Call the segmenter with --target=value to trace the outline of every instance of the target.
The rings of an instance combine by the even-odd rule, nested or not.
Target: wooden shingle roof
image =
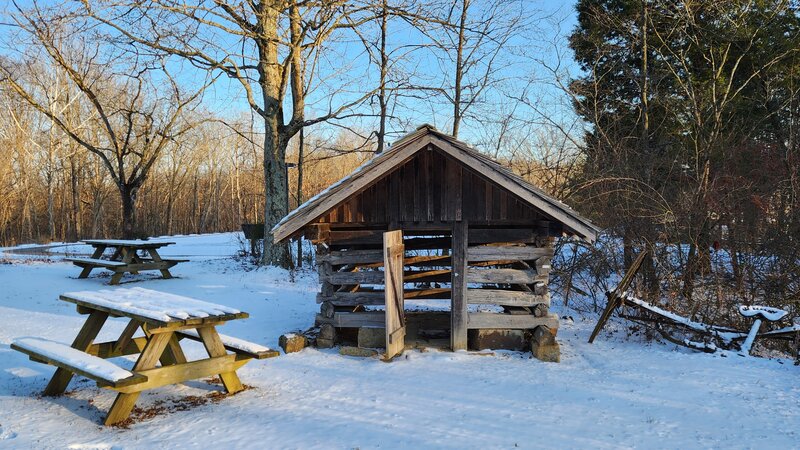
[[[288,238],[349,198],[365,190],[382,178],[411,159],[416,153],[432,146],[488,180],[512,193],[521,200],[563,226],[564,230],[573,235],[590,242],[595,240],[599,229],[568,206],[531,184],[490,158],[480,153],[465,143],[425,125],[400,139],[389,149],[366,162],[349,175],[332,185],[291,212],[272,229],[273,238],[277,243]]]

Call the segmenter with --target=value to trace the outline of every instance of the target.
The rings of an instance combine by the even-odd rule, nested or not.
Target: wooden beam
[[[529,307],[541,304],[550,305],[550,298],[549,294],[541,295],[537,295],[530,292],[493,289],[469,289],[467,292],[467,299],[469,304],[489,304],[505,306],[512,306]]]
[[[467,283],[512,284],[531,284],[539,282],[547,282],[548,277],[539,275],[536,271],[532,270],[500,269],[481,269],[469,268],[467,272]]]
[[[451,347],[453,351],[467,350],[468,309],[467,282],[468,238],[469,230],[467,221],[454,222],[453,228],[452,243],[453,265],[452,269],[451,326]]]
[[[612,291],[606,293],[607,299],[607,304],[589,338],[588,342],[592,343],[610,317],[614,310],[622,303],[624,294],[632,282],[634,277],[638,271],[647,253],[647,249],[641,252],[625,274],[617,287]]]
[[[402,353],[405,346],[406,327],[404,313],[403,255],[404,251],[402,230],[397,230],[384,233],[383,253],[386,271],[385,298],[385,322],[386,352],[383,359],[387,361]]]
[[[552,313],[544,317],[536,317],[532,315],[519,315],[495,313],[469,313],[468,329],[480,329],[484,328],[493,329],[532,329],[544,325],[552,329],[558,329],[558,316]]]
[[[500,246],[485,246],[469,247],[467,253],[469,262],[474,262],[500,260],[534,260],[544,256],[553,256],[553,248],[526,246],[502,245]]]
[[[233,373],[253,358],[232,354],[222,356],[216,357],[174,365],[142,370],[136,374],[146,376],[146,381],[138,384],[114,389],[122,393],[132,393],[201,378],[208,377],[221,373]]]
[[[306,238],[320,239],[321,234],[315,226],[327,226],[328,232],[324,235],[331,245],[343,246],[358,245],[370,245],[379,246],[382,242],[382,234],[385,230],[330,230],[329,224],[313,224],[309,226],[310,230],[306,232]],[[530,244],[535,243],[538,237],[537,232],[530,228],[503,228],[477,229],[473,228],[470,232],[469,241],[471,245],[479,245],[493,243],[523,243]],[[449,249],[450,241],[448,237],[431,238],[406,236],[405,244],[407,249],[418,248],[425,246],[446,244]],[[449,234],[449,229],[438,232],[432,231],[426,234]],[[405,229],[403,233],[408,234]]]

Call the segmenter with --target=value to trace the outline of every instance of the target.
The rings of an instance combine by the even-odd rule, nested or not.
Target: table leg
[[[103,245],[97,245],[91,257],[93,259],[97,259],[101,257],[107,247]],[[78,278],[87,278],[94,267],[92,266],[85,266],[81,272]]]
[[[82,328],[73,342],[72,347],[81,351],[85,351],[89,348],[101,329],[108,317],[108,313],[99,311],[91,312]],[[43,394],[47,396],[53,396],[62,394],[66,389],[73,375],[70,371],[62,368],[58,368],[45,389]]]
[[[126,270],[126,267],[123,267],[115,270],[115,272],[111,279],[109,284],[113,285],[117,285],[121,280]],[[130,250],[124,247],[121,247],[117,250],[120,251],[122,255],[122,262],[127,266],[131,264],[131,260],[132,258]],[[117,270],[122,270],[120,271],[116,271]]]
[[[112,354],[116,354],[126,347],[131,340],[136,330],[141,326],[142,326],[142,322],[136,319],[131,319],[130,321],[120,336],[117,340],[112,350]]]
[[[155,248],[147,248],[148,251],[153,261],[157,263],[163,262],[163,261]],[[171,279],[172,275],[167,268],[162,268],[164,269],[160,269],[161,274],[164,279]]]
[[[154,368],[174,334],[171,330],[170,332],[159,333],[150,335],[144,349],[133,368],[133,372]],[[118,394],[111,408],[105,421],[105,425],[111,425],[122,421],[128,418],[141,392],[134,392],[132,393],[122,393]]]
[[[181,364],[186,363],[187,359],[179,343],[178,336],[174,334],[168,343],[160,359],[162,366]],[[147,337],[149,337],[150,333],[145,326],[141,327]]]
[[[202,327],[197,329],[199,335],[210,357],[217,357],[226,355],[227,353],[216,330],[213,326]],[[218,374],[227,392],[231,394],[241,391],[243,387],[235,371]]]
[[[139,258],[138,251],[134,248],[130,248],[127,250],[130,255],[130,263],[133,264],[141,264],[141,259]],[[132,271],[129,273],[134,274],[139,274],[139,271]]]

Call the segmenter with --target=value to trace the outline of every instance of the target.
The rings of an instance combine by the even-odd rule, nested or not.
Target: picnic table
[[[227,321],[247,318],[248,314],[233,308],[177,295],[141,288],[118,288],[107,290],[72,292],[61,295],[60,300],[76,304],[78,313],[89,315],[71,346],[37,337],[27,337],[14,340],[11,348],[26,354],[33,360],[58,367],[44,391],[44,395],[53,396],[63,394],[74,373],[96,381],[98,386],[119,392],[104,422],[108,426],[127,420],[141,391],[195,379],[218,375],[227,393],[234,393],[244,389],[235,371],[252,359],[262,359],[278,356],[278,352],[267,347],[220,334],[215,329]],[[123,317],[130,320],[116,341],[97,343],[93,342],[109,317]],[[188,361],[181,346],[183,339],[200,341],[210,357],[194,361]],[[107,359],[136,354],[140,355],[131,369],[125,369]],[[140,328],[144,335],[136,335]]]
[[[179,263],[189,261],[185,259],[163,258],[157,253],[159,248],[174,244],[174,242],[138,240],[83,240],[82,243],[94,246],[94,252],[90,258],[67,258],[65,259],[82,268],[79,278],[87,278],[92,270],[96,268],[104,268],[114,272],[109,284],[118,285],[125,273],[138,274],[139,271],[150,270],[159,270],[165,279],[173,278],[169,269]],[[102,258],[108,248],[114,250],[109,258]]]

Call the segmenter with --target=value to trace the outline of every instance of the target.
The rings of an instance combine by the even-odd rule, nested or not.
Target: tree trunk
[[[387,22],[387,5],[386,0],[383,0],[382,5],[381,19],[380,66],[380,80],[378,100],[379,100],[380,116],[379,130],[377,138],[377,148],[376,153],[382,153],[384,149],[385,143],[386,123],[388,110],[386,95],[386,80],[388,68],[388,56],[386,52]]]
[[[72,235],[68,238],[71,240],[76,241],[82,238],[82,220],[80,196],[78,168],[75,159],[74,153],[70,158],[70,173],[72,217]]]
[[[463,55],[463,49],[465,41],[466,23],[470,0],[462,0],[462,8],[460,20],[456,60],[455,81],[453,101],[453,121],[452,136],[458,137],[461,118],[461,87],[464,68]]]
[[[136,239],[136,225],[135,208],[137,188],[122,184],[119,188],[122,206],[122,239]]]
[[[299,133],[298,161],[297,164],[297,178],[296,199],[298,208],[303,202],[303,191],[302,193],[303,182],[304,146],[304,131],[302,128]],[[303,264],[302,237],[298,237],[296,245],[297,260],[296,265],[297,268],[302,268]]]
[[[268,118],[264,121],[268,124],[265,140],[264,163],[265,187],[265,225],[263,263],[275,265],[285,268],[291,267],[291,259],[287,243],[275,243],[272,238],[271,229],[284,217],[288,214],[288,201],[287,176],[285,160],[286,145],[278,140],[277,133],[277,121]]]
[[[259,16],[260,28],[264,34],[260,40],[258,65],[263,101],[263,113],[265,137],[263,158],[265,191],[265,223],[263,263],[276,265],[285,268],[291,268],[291,259],[288,243],[274,243],[270,230],[284,217],[288,214],[288,186],[285,159],[286,150],[290,136],[283,136],[283,113],[281,102],[282,72],[283,68],[278,62],[278,14],[282,9],[281,2],[274,1],[269,4],[262,2]],[[292,79],[293,108],[302,110],[304,100],[295,96],[296,80]],[[292,27],[299,25],[293,19]]]

